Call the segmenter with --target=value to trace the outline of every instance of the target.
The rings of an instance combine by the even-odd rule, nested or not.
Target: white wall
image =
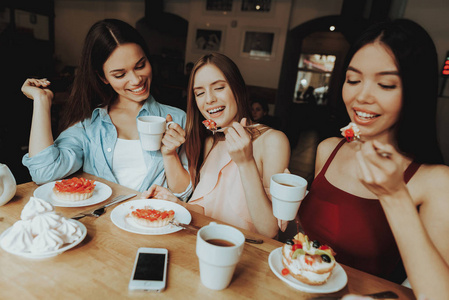
[[[134,26],[137,20],[141,19],[144,15],[144,1],[100,1],[78,0],[55,0],[55,54],[57,59],[61,61],[60,65],[71,65],[76,66],[80,57],[85,37],[89,29],[96,21],[107,18],[117,18],[127,22]]]
[[[195,37],[197,28],[205,29],[209,28],[214,29],[223,29],[225,34],[221,51],[232,59],[238,66],[247,84],[252,85],[266,87],[276,89],[278,85],[286,36],[288,29],[288,24],[291,7],[291,0],[276,0],[272,6],[273,13],[245,13],[239,12],[240,2],[236,0],[233,5],[233,12],[225,14],[207,12],[205,9],[205,0],[190,0],[190,7],[189,28],[188,32],[186,54],[186,61],[195,61],[208,51],[199,51],[195,49]],[[275,38],[273,46],[274,57],[269,60],[254,59],[247,57],[241,55],[242,46],[244,31],[248,29],[267,30],[265,31],[275,30]],[[235,27],[230,26],[233,21],[237,22]]]

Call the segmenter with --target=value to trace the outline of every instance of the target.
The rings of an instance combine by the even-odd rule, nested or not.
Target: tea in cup
[[[271,196],[273,213],[276,218],[289,221],[295,218],[301,202],[306,194],[307,185],[307,181],[303,178],[297,175],[285,173],[278,173],[280,174],[275,174],[271,177],[270,186],[270,192]]]
[[[219,224],[212,222],[208,225],[203,227],[198,231],[197,236],[196,253],[199,259],[200,275],[202,284],[208,288],[215,290],[221,290],[226,288],[230,283],[236,266],[242,253],[245,240],[244,235],[237,229],[231,226]]]

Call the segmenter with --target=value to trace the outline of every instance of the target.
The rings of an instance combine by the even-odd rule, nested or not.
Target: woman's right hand
[[[50,81],[46,79],[30,79],[30,78],[26,80],[22,86],[21,90],[24,95],[30,99],[34,100],[41,99],[45,99],[51,103],[51,99],[52,100],[54,95],[53,92],[47,87],[50,85]]]
[[[178,124],[173,122],[169,126],[163,137],[162,142],[161,151],[163,155],[167,155],[176,154],[176,150],[185,142],[185,138],[186,134],[183,128]],[[167,123],[172,121],[172,117],[169,113],[166,118]]]

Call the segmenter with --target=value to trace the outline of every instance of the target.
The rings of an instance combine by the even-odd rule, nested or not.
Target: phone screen
[[[165,254],[143,253],[139,253],[138,259],[134,275],[133,280],[158,281],[163,281],[164,272]]]

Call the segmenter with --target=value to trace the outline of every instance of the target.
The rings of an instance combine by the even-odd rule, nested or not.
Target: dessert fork
[[[122,195],[115,198],[109,203],[93,211],[92,213],[95,217],[99,217],[100,216],[105,212],[105,208],[123,201],[133,197],[137,195],[135,194],[130,194],[128,195]]]
[[[362,138],[360,132],[360,130],[355,123],[351,122],[350,121],[349,125],[344,127],[340,129],[342,136],[344,136],[348,143],[353,142],[359,142],[363,144],[365,142]],[[386,158],[390,158],[393,154],[389,152],[379,148],[375,148],[375,150],[379,156]]]
[[[137,195],[135,194],[131,194],[127,195],[121,195],[114,198],[108,203],[98,208],[93,211],[89,211],[80,213],[70,219],[78,220],[82,218],[87,216],[98,217],[102,215],[105,211],[105,208],[123,201],[133,197]]]
[[[201,227],[195,225],[182,223],[174,219],[169,221],[169,224],[171,224],[175,226],[190,230],[194,232],[197,232]],[[262,244],[263,242],[263,240],[261,239],[257,239],[249,238],[245,236],[245,242],[249,243],[258,244]]]
[[[214,134],[218,132],[224,132],[226,128],[230,128],[233,126],[227,126],[225,127],[218,127],[215,129],[208,129]],[[255,127],[261,124],[252,124],[250,125],[243,126],[244,128],[248,128]]]

